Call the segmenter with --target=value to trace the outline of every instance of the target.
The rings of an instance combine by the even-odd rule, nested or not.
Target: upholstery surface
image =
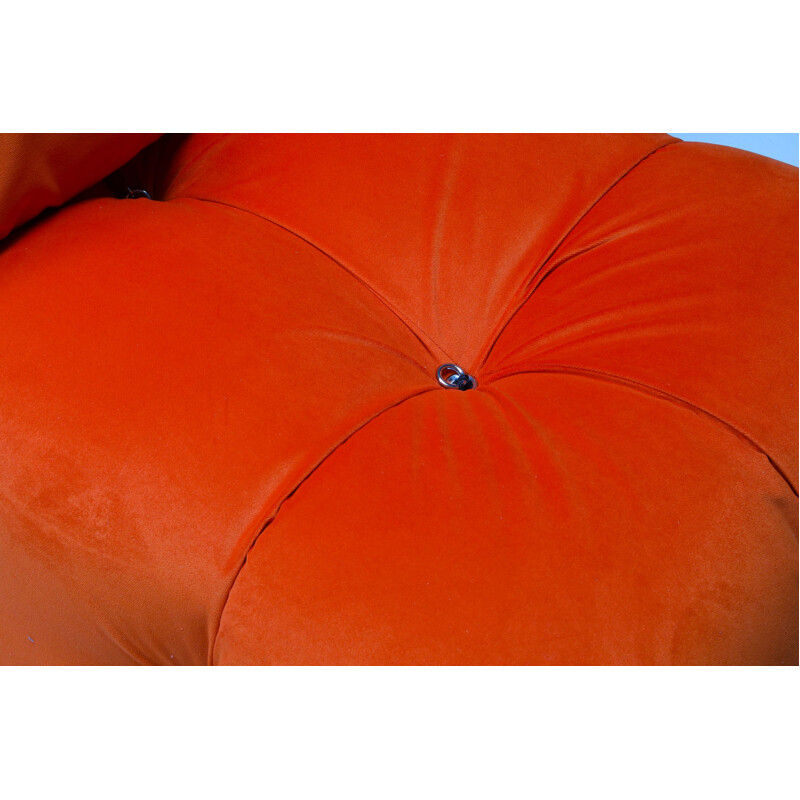
[[[104,190],[35,220],[0,243],[0,663],[42,664],[797,664],[797,168],[730,148],[681,142],[666,135],[191,135],[161,137],[104,182]],[[475,376],[477,387],[461,393],[438,385],[435,371],[449,361]],[[153,198],[120,199],[134,183]]]
[[[22,134],[0,134],[0,239],[50,206],[58,206],[105,177],[111,172],[122,165],[157,138],[158,134],[68,134],[26,133]]]

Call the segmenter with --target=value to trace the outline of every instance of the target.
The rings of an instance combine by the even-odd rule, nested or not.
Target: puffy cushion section
[[[78,134],[28,133],[24,134],[0,134],[0,240],[18,226],[34,217],[46,207],[60,205],[107,175],[130,159],[143,148],[158,138],[159,134]]]
[[[471,368],[529,274],[542,262],[584,213],[621,177],[652,152],[675,139],[664,135],[271,135],[257,138],[211,134],[190,138],[177,153],[164,198],[191,196],[231,204],[265,217],[298,233],[343,263],[384,298],[414,328],[441,361],[455,361]]]
[[[377,413],[417,392],[435,389],[435,363],[413,334],[370,292],[337,264],[292,235],[249,214],[201,201],[93,200],[68,207],[12,243],[4,255],[0,283],[6,314],[0,346],[3,447],[0,451],[0,529],[4,540],[0,588],[17,593],[13,602],[0,601],[0,659],[7,663],[41,663],[49,658],[71,663],[206,663],[225,596],[253,537],[282,501],[330,450]],[[59,609],[66,601],[76,611],[70,624]],[[12,575],[33,577],[19,585]]]
[[[338,449],[292,496],[257,541],[230,595],[216,640],[216,664],[736,664],[791,664],[797,660],[796,500],[766,459],[717,424],[629,387],[577,375],[528,374],[505,378],[466,393],[439,391],[412,399],[378,417]]]
[[[766,158],[725,147],[682,143],[661,149],[632,171],[591,210],[532,281],[532,293],[505,329],[480,371],[485,380],[521,371],[570,366],[645,384],[720,418],[770,456],[792,486],[797,488],[797,294],[797,169]]]

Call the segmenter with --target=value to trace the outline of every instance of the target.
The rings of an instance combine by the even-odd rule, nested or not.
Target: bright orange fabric
[[[0,254],[0,293],[6,313],[0,355],[0,662],[47,664],[797,664],[797,169],[730,148],[683,143],[664,135],[196,135],[162,138],[108,182],[122,185],[135,175],[154,199],[93,198],[71,204],[14,236]],[[435,372],[444,361],[459,364],[477,379],[477,388],[461,392],[440,387]]]

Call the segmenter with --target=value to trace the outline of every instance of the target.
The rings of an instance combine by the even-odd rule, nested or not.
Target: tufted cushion
[[[0,254],[0,375],[0,661],[23,664],[797,664],[797,169],[731,148],[685,143],[663,135],[198,135],[162,137],[107,182],[122,187],[136,175],[153,199],[97,196],[67,206],[12,237]],[[437,368],[451,362],[471,376],[461,390],[438,383]]]

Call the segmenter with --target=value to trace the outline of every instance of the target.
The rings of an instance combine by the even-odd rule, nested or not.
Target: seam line
[[[226,608],[232,592],[247,562],[249,554],[255,546],[260,537],[276,518],[284,504],[335,452],[345,444],[356,434],[376,419],[389,411],[418,396],[439,390],[439,386],[422,389],[406,396],[377,412],[358,425],[337,442],[317,460],[283,496],[276,504],[272,503],[264,509],[255,519],[263,519],[268,509],[274,506],[272,513],[258,526],[257,531],[248,545],[234,574],[227,591],[219,615],[215,631],[210,643],[208,659],[208,666],[216,663],[215,653],[217,640]]]
[[[223,201],[188,195],[183,195],[170,199],[189,199],[224,206],[243,213],[249,214],[285,231],[309,245],[342,269],[373,294],[412,334],[435,360],[440,361],[442,357],[449,358],[444,350],[424,331],[417,325],[413,323],[379,292],[352,269],[321,247],[298,232],[277,221],[252,210]],[[439,350],[439,354],[434,353],[430,348],[429,343]]]
[[[667,147],[678,144],[683,144],[682,140],[674,139],[656,147],[641,157],[630,166],[620,175],[583,211],[567,230],[550,251],[542,263],[529,273],[522,285],[515,294],[515,298],[519,296],[520,290],[524,289],[524,293],[521,299],[517,300],[512,299],[502,317],[504,321],[496,328],[483,352],[476,361],[475,370],[480,371],[486,363],[490,355],[506,328],[517,314],[526,304],[540,284],[542,280],[537,280],[548,264],[558,252],[564,243],[579,225],[602,200],[629,175],[645,161],[657,152]]]
[[[568,374],[602,380],[632,389],[698,412],[717,422],[757,452],[765,457],[776,472],[796,497],[798,490],[774,459],[753,439],[734,425],[710,411],[687,400],[646,383],[609,372],[565,364],[545,364],[535,369],[516,370],[505,374],[500,373],[495,377],[489,376],[485,379],[487,388],[495,382],[522,374],[548,373],[553,374]]]

